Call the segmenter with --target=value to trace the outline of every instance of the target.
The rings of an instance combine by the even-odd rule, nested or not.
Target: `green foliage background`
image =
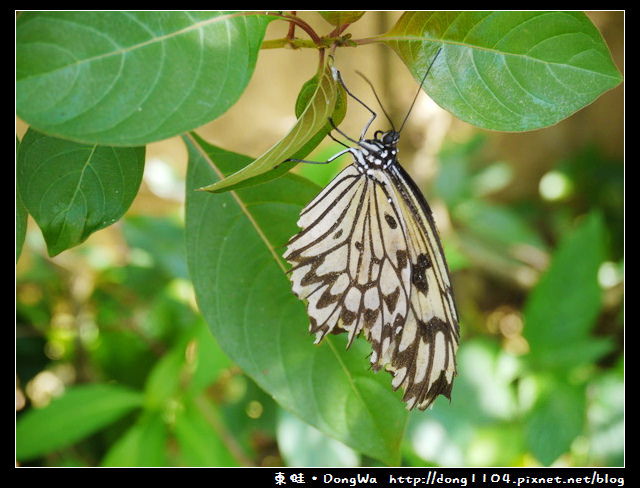
[[[296,38],[286,37],[290,25],[274,16],[221,13],[28,12],[19,14],[16,29],[16,105],[18,113],[16,219],[16,458],[19,465],[82,466],[406,465],[421,466],[624,465],[623,246],[624,225],[623,104],[621,81],[622,13],[471,13],[304,12],[297,18]],[[451,403],[442,398],[428,411],[407,413],[387,374],[367,370],[368,344],[359,340],[347,353],[340,335],[314,346],[302,304],[292,295],[281,256],[300,210],[339,169],[339,164],[273,168],[287,156],[323,160],[341,148],[327,138],[329,114],[345,132],[357,137],[367,117],[332,81],[331,66],[339,67],[350,89],[376,106],[355,70],[372,77],[394,122],[402,120],[423,72],[440,44],[444,63],[435,65],[425,89],[447,112],[419,102],[402,136],[401,157],[434,207],[452,272],[462,323],[458,370]],[[311,48],[315,31],[340,44],[331,58]],[[424,176],[435,165],[438,174]]]

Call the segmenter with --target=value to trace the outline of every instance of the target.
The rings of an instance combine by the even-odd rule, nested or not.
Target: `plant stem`
[[[294,15],[288,15],[282,14],[277,16],[282,19],[291,22],[303,29],[309,36],[317,47],[325,47],[323,41],[309,24],[300,18]],[[291,42],[296,41],[296,39],[290,39]]]
[[[311,26],[292,12],[292,15],[284,14],[278,14],[274,16],[286,21],[290,22],[290,27],[286,37],[284,38],[268,40],[263,41],[261,49],[271,49],[289,46],[295,48],[313,48],[320,49],[338,45],[355,45],[366,44],[380,41],[383,36],[376,36],[357,40],[349,39],[349,44],[344,44],[344,40],[340,35],[346,30],[350,24],[345,24],[338,26],[330,33],[326,36],[319,36]],[[303,39],[294,37],[294,29],[297,25],[308,34],[311,40]]]
[[[264,40],[261,46],[261,49],[269,49],[280,48],[284,47],[289,46],[296,48],[320,48],[325,46],[321,45],[319,46],[312,41],[303,39],[297,39],[279,38],[281,39]]]

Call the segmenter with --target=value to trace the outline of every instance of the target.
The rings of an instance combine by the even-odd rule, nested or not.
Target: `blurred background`
[[[624,464],[624,319],[623,312],[624,258],[624,84],[619,85],[582,110],[552,127],[525,133],[500,133],[481,130],[455,119],[422,93],[401,136],[400,160],[424,192],[434,212],[451,267],[461,320],[460,373],[450,407],[444,399],[428,412],[412,412],[403,449],[403,464],[419,466],[513,465],[620,466]],[[39,229],[30,220],[26,243],[16,267],[16,416],[45,406],[76,385],[123,384],[148,396],[156,376],[171,370],[178,376],[206,367],[202,390],[186,404],[180,381],[165,392],[154,457],[139,462],[148,465],[366,465],[377,464],[288,415],[234,366],[206,335],[206,326],[198,315],[186,268],[183,237],[184,187],[187,153],[180,137],[148,145],[143,186],[125,219],[93,235],[81,246],[49,259]],[[531,296],[559,249],[587,216],[598,214],[605,251],[598,270],[599,306],[584,341],[596,351],[559,373],[556,368],[534,361],[525,316],[536,306]],[[285,135],[295,121],[293,110],[299,87],[316,73],[318,55],[311,49],[271,49],[261,51],[254,76],[240,100],[226,114],[196,131],[211,143],[255,158]],[[380,114],[372,130],[389,128],[368,86],[355,72],[360,70],[372,81],[396,126],[404,117],[418,86],[402,62],[382,44],[338,49],[335,61],[348,87]],[[120,465],[126,457],[131,427],[142,423],[134,412],[73,442],[17,457],[20,465]],[[624,75],[624,12],[587,12],[609,46],[616,65]],[[348,30],[356,40],[389,30],[401,12],[369,12]],[[333,165],[300,165],[294,170],[324,186],[349,160],[345,159]],[[212,440],[199,447],[174,420],[187,410]],[[369,114],[352,102],[340,129],[357,138]],[[341,148],[328,138],[307,159],[324,160]],[[322,35],[332,27],[312,11],[299,14]],[[284,38],[289,26],[272,21],[265,39]],[[548,394],[556,385],[571,394]],[[18,120],[19,138],[27,128]],[[570,357],[571,342],[564,343]]]

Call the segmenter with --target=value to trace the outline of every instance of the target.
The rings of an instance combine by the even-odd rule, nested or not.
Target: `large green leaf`
[[[287,135],[250,164],[221,180],[203,188],[203,190],[214,192],[228,191],[234,189],[267,181],[275,178],[288,171],[297,163],[289,161],[283,162],[289,158],[303,158],[321,141],[332,128],[328,120],[331,116],[335,124],[339,124],[343,118],[346,111],[346,103],[343,91],[338,89],[338,85],[334,75],[331,58],[323,58],[316,75],[302,87],[296,106],[297,121]]]
[[[510,131],[526,131],[552,125],[592,102],[601,94],[617,85],[622,79],[599,32],[584,13],[576,12],[477,11],[469,12],[422,12],[404,13],[396,24],[382,39],[398,53],[417,79],[421,79],[439,47],[443,47],[425,85],[428,93],[436,102],[462,120],[487,129]]]
[[[220,12],[162,12],[152,11],[130,12],[103,11],[57,12],[26,12],[19,15],[16,27],[16,106],[18,115],[34,127],[44,132],[84,142],[114,145],[138,145],[167,138],[201,126],[223,113],[238,99],[251,77],[269,17],[262,15],[232,14]]]
[[[221,348],[235,362],[281,405],[318,429],[357,450],[391,464],[398,462],[399,448],[407,415],[398,393],[391,392],[391,376],[385,373],[375,374],[369,370],[367,356],[371,350],[366,341],[356,341],[349,351],[345,351],[346,341],[342,335],[329,337],[320,345],[314,345],[308,330],[308,320],[303,303],[293,295],[281,255],[287,241],[296,231],[295,223],[302,207],[319,191],[318,187],[291,173],[261,185],[219,194],[193,190],[221,175],[229,174],[249,163],[250,158],[221,150],[194,138],[186,142],[189,149],[189,168],[187,178],[186,228],[188,263],[199,306]]]
[[[95,384],[84,386],[78,386],[70,389],[62,396],[43,409],[34,409],[24,414],[18,421],[16,427],[16,458],[21,462],[69,445],[87,436],[108,425],[143,403],[143,395],[139,392],[115,385]]]
[[[113,147],[82,144],[45,135],[30,129],[23,138],[18,155],[17,182],[22,202],[42,230],[50,255],[55,255],[86,240],[92,233],[113,223],[126,212],[138,191],[144,168],[145,147]]]
[[[601,308],[601,290],[598,283],[598,270],[604,259],[604,226],[600,214],[590,214],[584,218],[580,225],[560,242],[553,256],[550,266],[530,294],[524,308],[525,336],[531,348],[530,359],[538,366],[563,368],[590,362],[610,349],[611,345],[609,341],[591,336],[591,329]]]

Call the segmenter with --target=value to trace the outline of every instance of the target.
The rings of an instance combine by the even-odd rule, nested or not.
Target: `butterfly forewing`
[[[363,176],[352,164],[346,169],[302,211],[298,224],[303,230],[290,240],[285,257],[293,266],[290,272],[294,291],[298,297],[307,301],[307,308],[311,321],[310,331],[316,334],[316,343],[336,328],[349,332],[349,342],[362,331],[375,342],[372,362],[380,367],[379,359],[391,342],[384,343],[384,324],[403,322],[408,308],[408,295],[403,291],[408,287],[410,274],[405,251],[395,252],[404,242],[401,228],[391,229],[379,210],[396,219],[400,218],[396,210],[389,204],[387,196],[375,182]],[[383,343],[387,346],[383,352]]]

